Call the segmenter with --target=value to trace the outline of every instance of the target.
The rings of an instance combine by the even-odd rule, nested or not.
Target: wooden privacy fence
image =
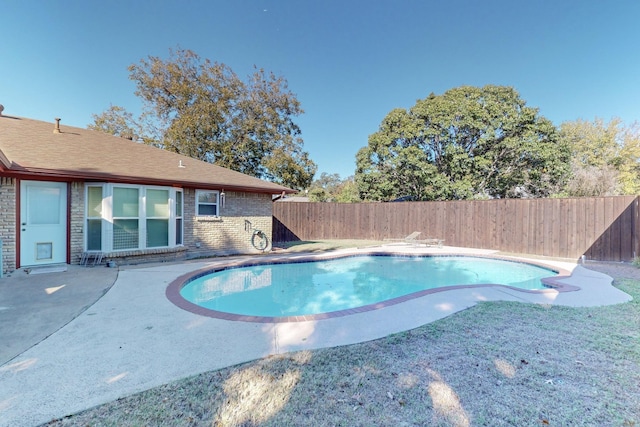
[[[639,251],[639,198],[635,196],[616,196],[612,197],[552,199],[504,199],[500,200],[342,204],[332,203],[275,202],[273,208],[273,241],[278,242],[301,240],[340,239],[370,239],[401,238],[415,231],[423,232],[421,237],[444,239],[447,246],[493,249],[508,252],[575,259],[585,255],[587,259],[607,261],[628,261],[633,259]]]

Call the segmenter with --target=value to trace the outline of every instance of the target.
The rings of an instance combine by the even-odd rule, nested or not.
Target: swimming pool
[[[305,320],[332,317],[379,308],[438,291],[464,286],[501,285],[529,292],[550,289],[542,280],[559,274],[555,270],[531,264],[498,259],[463,256],[402,256],[370,254],[330,259],[289,263],[269,263],[248,266],[224,268],[217,271],[202,271],[173,283],[167,291],[167,296],[175,303],[185,309],[214,317],[252,321]]]

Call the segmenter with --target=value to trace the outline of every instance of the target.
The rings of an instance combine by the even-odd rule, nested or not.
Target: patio
[[[151,265],[121,268],[113,285],[107,293],[85,311],[52,335],[0,367],[0,426],[35,425],[140,391],[196,374],[284,352],[343,345],[371,340],[414,328],[468,308],[480,301],[520,301],[538,304],[554,304],[572,306],[596,306],[629,301],[629,296],[610,285],[611,277],[565,262],[544,260],[546,264],[572,271],[573,275],[562,282],[581,286],[577,292],[534,294],[496,287],[451,290],[432,294],[382,309],[338,318],[307,322],[268,324],[236,322],[199,316],[180,309],[167,300],[164,290],[172,280],[190,271],[232,262],[237,258],[231,258],[174,264]],[[380,249],[414,253],[489,254],[493,252],[454,248],[393,247]],[[268,257],[298,258],[303,254],[275,254]],[[366,252],[371,249],[344,249],[343,253]],[[96,268],[90,270],[98,275],[105,270]]]

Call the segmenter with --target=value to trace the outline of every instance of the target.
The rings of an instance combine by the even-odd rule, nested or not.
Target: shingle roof
[[[55,124],[26,118],[0,116],[0,171],[3,175],[20,176],[30,179],[37,177],[54,180],[84,180],[134,183],[138,184],[175,185],[208,189],[221,189],[275,194],[284,192],[293,193],[291,189],[212,164],[143,144],[91,130],[60,125],[61,133],[53,133]]]

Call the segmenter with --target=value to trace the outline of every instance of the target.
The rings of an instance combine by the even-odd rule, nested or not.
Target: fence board
[[[553,212],[553,203],[546,203],[542,205],[543,211],[543,229],[542,238],[544,243],[543,248],[542,255],[548,256],[552,256],[553,234],[553,226],[552,222]]]
[[[613,205],[609,199],[609,203],[604,203],[604,222],[603,226],[605,230],[607,229],[611,229],[615,219]],[[610,258],[612,254],[611,241],[611,232],[609,233],[604,233],[602,236],[602,256],[606,259]]]
[[[632,244],[629,238],[629,234],[631,219],[627,213],[627,206],[622,198],[614,198],[614,215],[616,218],[612,228],[612,242],[617,240],[618,245],[612,245],[612,256],[616,258],[620,258],[622,254],[622,247]]]
[[[593,240],[592,245],[593,249],[593,253],[592,257],[595,259],[602,259],[602,241],[600,237],[604,232],[605,228],[604,221],[604,203],[595,203],[593,210],[594,232]]]
[[[625,247],[633,247],[633,238],[632,234],[633,230],[633,216],[632,212],[634,204],[627,206],[622,205],[618,208],[623,209],[623,212],[620,216],[618,221],[620,225],[620,240],[619,257],[622,257],[623,251]],[[616,200],[617,203],[623,203],[619,200]]]
[[[564,257],[567,253],[568,227],[568,206],[567,199],[560,199],[559,202],[557,217],[558,230],[557,237],[558,241],[554,246],[557,250],[554,256]]]
[[[612,261],[629,261],[638,253],[640,225],[639,199],[634,196],[571,199],[551,199],[425,202],[380,203],[361,203],[355,204],[276,202],[273,206],[273,240],[277,242],[296,240],[341,239],[378,239],[403,237],[414,231],[421,231],[424,237],[445,239],[446,245],[491,249],[519,253],[577,259],[584,254],[589,259]]]
[[[535,254],[544,254],[545,232],[544,226],[545,224],[545,205],[538,200],[536,200],[537,221],[536,234],[536,249]]]
[[[572,241],[572,245],[571,252],[575,252],[579,247],[585,247],[586,243],[586,230],[585,226],[586,222],[586,199],[574,199],[574,209],[575,221],[573,227],[573,233],[574,237]]]

